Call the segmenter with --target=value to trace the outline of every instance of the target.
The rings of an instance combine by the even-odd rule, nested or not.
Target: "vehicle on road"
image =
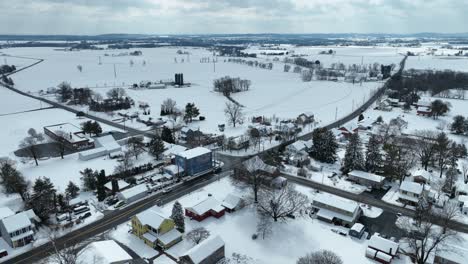
[[[124,206],[125,204],[126,206],[126,202],[125,201],[121,201],[117,203],[116,203],[114,207],[115,209],[116,207],[116,209]]]
[[[0,249],[0,258],[7,256],[8,254],[7,250],[3,249]]]

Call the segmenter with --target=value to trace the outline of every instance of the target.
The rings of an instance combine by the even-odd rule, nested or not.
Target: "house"
[[[231,150],[239,150],[248,148],[250,144],[250,140],[248,137],[244,136],[238,136],[236,137],[232,137],[228,138],[228,148]]]
[[[400,104],[399,99],[391,98],[389,98],[384,101],[387,101],[390,105],[392,107],[399,107]]]
[[[299,151],[301,152],[294,153],[290,153],[290,155],[288,155],[287,162],[290,166],[291,165],[299,167],[306,165],[307,165],[310,163],[309,154],[305,151]]]
[[[415,106],[418,107],[430,107],[432,106],[432,102],[430,101],[423,101],[419,100],[416,104],[415,102]]]
[[[361,239],[365,231],[365,228],[363,224],[359,223],[355,223],[351,228],[348,233],[351,237],[355,237],[356,238]]]
[[[132,227],[132,233],[141,239],[149,246],[153,248],[159,247],[165,250],[171,247],[182,240],[182,235],[179,231],[175,229],[175,224],[173,220],[164,216],[160,208],[155,206],[138,214],[132,217],[131,223]]]
[[[201,147],[195,147],[197,148],[190,149],[186,151],[178,153],[175,158],[175,164],[180,167],[184,169],[185,175],[194,176],[203,174],[212,170],[214,165],[212,151],[209,149]]]
[[[183,176],[184,172],[184,171],[183,167],[172,164],[164,167],[163,168],[163,172],[172,176],[173,177],[179,177]]]
[[[189,250],[183,254],[180,258],[179,263],[182,264],[212,264],[216,263],[224,258],[225,258],[225,244],[221,237],[217,236],[212,236],[202,242]]]
[[[257,156],[255,156],[247,160],[242,163],[244,168],[249,172],[252,173],[261,173],[265,175],[274,177],[279,175],[280,173],[278,168],[274,166],[264,163],[262,159]]]
[[[355,122],[350,122],[344,125],[339,128],[338,129],[345,138],[347,138],[351,135],[358,132],[359,131],[359,127],[357,123]]]
[[[296,132],[297,126],[293,123],[289,122],[285,122],[281,121],[278,125],[275,126],[275,131],[282,134],[289,135],[293,134]]]
[[[1,220],[7,217],[11,216],[15,214],[9,207],[0,207],[0,220]]]
[[[180,132],[179,139],[185,142],[195,141],[203,136],[203,134],[202,132],[198,130],[194,130],[186,126],[185,126],[181,128]]]
[[[313,123],[315,121],[314,116],[315,115],[311,114],[301,113],[296,119],[296,124],[303,125],[305,125]]]
[[[185,215],[196,220],[200,222],[209,217],[212,216],[216,218],[220,218],[225,214],[226,208],[221,205],[223,204],[212,196],[208,196],[207,198],[198,203],[191,207],[185,207]]]
[[[118,191],[122,191],[127,189],[130,188],[130,184],[129,184],[123,180],[117,180]],[[112,186],[112,181],[108,181],[104,186],[108,192],[112,192],[113,191]]]
[[[89,137],[84,133],[82,129],[69,123],[61,123],[63,124],[58,124],[44,127],[44,133],[55,141],[59,141],[64,143],[68,147],[75,150],[83,150],[87,149],[94,148],[95,144],[94,145],[94,140]]]
[[[106,240],[102,241],[96,241],[91,243],[83,249],[78,258],[78,262],[81,263],[107,264],[127,264],[131,263],[133,258],[113,240]]]
[[[226,211],[230,213],[235,211],[241,208],[243,203],[243,199],[240,197],[236,195],[231,193],[232,194],[228,194],[221,204],[225,209],[226,207]]]
[[[169,144],[171,143],[164,142],[165,147],[165,151],[163,152],[163,156],[169,160],[173,160],[175,158],[175,154],[176,155],[187,150],[187,148],[183,146],[174,144]]]
[[[425,184],[429,183],[432,176],[432,174],[431,173],[427,171],[422,169],[419,169],[411,173],[413,177],[413,181],[419,183]]]
[[[431,116],[432,112],[432,111],[431,107],[427,106],[418,106],[417,109],[417,115],[427,116]]]
[[[436,248],[434,259],[434,264],[463,264],[467,263],[468,257],[468,248],[467,250],[466,245],[467,244],[462,242],[462,244],[466,244],[464,245],[457,245],[451,244],[444,246],[445,248],[440,250]],[[446,249],[449,248],[449,250]]]
[[[34,240],[34,226],[31,221],[26,212],[22,212],[3,218],[0,222],[0,231],[4,240],[13,248],[21,247],[26,245],[30,243]]]
[[[73,208],[76,207],[86,205],[88,205],[88,201],[83,197],[81,196],[77,196],[79,197],[74,198],[70,200],[69,199],[68,205]]]
[[[368,242],[368,246],[366,250],[366,257],[373,259],[381,263],[390,263],[393,259],[398,253],[399,248],[399,244],[391,240],[386,239],[382,237],[377,233],[375,233]]]
[[[392,107],[389,101],[388,100],[384,100],[379,102],[378,101],[376,109],[378,110],[385,111],[392,111],[393,108]]]
[[[328,194],[319,194],[314,197],[312,205],[316,214],[317,218],[323,221],[340,224],[347,226],[352,226],[362,214],[362,210],[358,203],[343,198]]]
[[[38,224],[42,222],[42,220],[37,216],[33,210],[34,209],[30,209],[26,211],[24,211],[30,220],[33,224],[34,227]]]
[[[385,177],[381,176],[375,174],[357,170],[354,170],[348,173],[348,180],[355,182],[362,185],[367,186],[374,188],[382,188],[383,185],[385,181]]]
[[[118,196],[119,200],[123,201],[128,204],[140,199],[141,199],[146,196],[148,191],[148,187],[144,184],[140,184],[135,186],[117,193],[117,198]]]
[[[286,147],[287,152],[291,153],[292,154],[298,153],[302,151],[304,151],[309,152],[312,147],[312,141],[307,141],[299,140],[291,144]]]
[[[418,204],[420,199],[423,197],[424,191],[424,186],[421,184],[415,182],[407,181],[403,181],[400,186],[399,195],[399,201],[405,204],[413,205],[414,206]]]

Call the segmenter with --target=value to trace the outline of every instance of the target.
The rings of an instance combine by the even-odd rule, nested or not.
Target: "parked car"
[[[81,220],[85,219],[91,216],[91,214],[92,213],[88,212],[84,214],[79,217],[80,221]]]
[[[124,206],[125,204],[126,206],[126,202],[125,201],[121,201],[117,203],[116,203],[114,207],[115,208],[119,208]]]
[[[78,207],[75,207],[77,208],[73,209],[74,214],[77,215],[75,214],[80,214],[85,212],[90,211],[90,208],[86,206],[82,206]]]
[[[0,249],[0,258],[7,256],[8,254],[7,250],[3,249]]]
[[[119,200],[116,198],[112,198],[108,200],[107,199],[106,204],[109,206],[116,204]]]
[[[162,191],[162,193],[166,194],[167,193],[171,192],[172,190],[172,188],[168,187],[166,189],[165,187]]]

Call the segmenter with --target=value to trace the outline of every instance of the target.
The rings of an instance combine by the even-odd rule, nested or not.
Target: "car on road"
[[[116,209],[124,206],[125,204],[126,206],[126,202],[125,201],[121,201],[117,203],[114,205],[114,209],[115,207]]]
[[[88,212],[84,214],[79,217],[80,220],[83,220],[91,216],[91,214],[92,213]]]
[[[3,249],[0,249],[0,258],[7,256],[8,254],[7,250]]]
[[[222,169],[221,167],[217,167],[212,171],[215,173],[219,173],[223,170]]]
[[[162,191],[162,193],[166,194],[172,191],[172,188],[170,187],[166,187],[168,188],[164,188]]]

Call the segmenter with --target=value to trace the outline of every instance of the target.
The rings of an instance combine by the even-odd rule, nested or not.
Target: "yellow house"
[[[131,221],[132,227],[132,233],[141,239],[149,246],[153,248],[159,247],[164,250],[169,248],[182,240],[182,235],[179,231],[175,229],[175,224],[173,220],[169,218],[163,216],[159,207],[156,206],[134,216]]]

